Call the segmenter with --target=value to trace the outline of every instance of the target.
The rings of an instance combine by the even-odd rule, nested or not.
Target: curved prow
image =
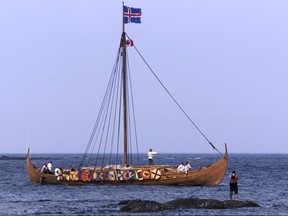
[[[225,152],[223,156],[219,161],[207,168],[207,170],[209,178],[209,182],[208,184],[204,184],[202,185],[211,186],[215,186],[219,184],[223,179],[225,176],[228,165],[228,154],[227,145],[225,142]]]
[[[217,181],[215,181],[215,185],[217,185],[222,181],[225,176],[228,165],[228,152],[227,145],[225,142],[225,153],[221,160],[217,163],[215,164],[218,164],[218,170],[219,168],[218,173],[219,177]]]
[[[30,160],[30,149],[29,147],[26,155],[26,161],[28,157]]]
[[[228,155],[227,144],[225,142],[225,152],[224,157],[228,162]]]
[[[32,163],[30,157],[30,149],[29,147],[27,152],[26,159],[26,168],[28,176],[31,181],[35,183],[40,183],[41,172],[40,171],[37,167],[37,166]]]

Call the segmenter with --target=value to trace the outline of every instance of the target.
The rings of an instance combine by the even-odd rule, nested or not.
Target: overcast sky
[[[228,150],[232,153],[288,153],[288,27],[288,0],[243,0],[239,1],[223,0],[180,0],[176,1],[164,0],[131,0],[124,3],[129,6],[142,8],[142,24],[126,24],[126,31],[154,71],[191,118],[220,151],[224,152],[224,143],[228,143]],[[122,1],[118,0],[77,0],[51,0],[47,1],[31,0],[1,0],[0,8],[0,153],[25,153],[30,146],[32,153],[80,153],[84,152],[92,130],[114,62],[120,39],[122,24]],[[133,49],[129,49],[130,66],[135,78],[134,86],[138,87],[134,94],[140,152],[145,152],[151,147],[155,150],[162,153],[184,152],[189,153],[211,153],[215,152],[178,109],[157,83],[149,71]]]

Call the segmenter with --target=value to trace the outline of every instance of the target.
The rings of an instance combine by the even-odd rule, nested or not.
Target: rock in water
[[[118,203],[126,206],[121,207],[121,211],[126,212],[153,212],[167,210],[173,210],[181,208],[184,209],[196,208],[217,209],[233,208],[250,207],[260,207],[257,203],[250,201],[228,200],[222,201],[211,199],[186,198],[179,198],[162,204],[154,201],[140,200],[140,199],[122,202]]]
[[[189,198],[180,198],[173,200],[163,204],[164,206],[165,204],[165,208],[169,209],[188,208],[200,208],[217,209],[221,209],[225,208],[224,205],[225,204],[221,201],[209,199],[205,199]]]
[[[148,201],[137,199],[138,200],[133,200],[129,201],[127,205],[121,208],[121,211],[124,212],[154,212],[163,210],[165,210],[161,208],[162,206],[162,204],[155,201]]]
[[[224,206],[227,208],[233,208],[248,207],[259,207],[261,206],[256,203],[251,201],[247,201],[231,200],[224,200],[226,201],[222,201],[224,202]]]

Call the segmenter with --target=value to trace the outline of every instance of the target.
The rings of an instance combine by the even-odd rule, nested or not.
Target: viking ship
[[[41,172],[41,168],[31,161],[29,148],[26,157],[26,166],[28,175],[32,183],[51,184],[74,185],[94,184],[97,185],[124,185],[128,184],[147,185],[154,185],[207,186],[215,186],[219,184],[225,175],[228,163],[228,157],[227,146],[225,143],[225,153],[223,154],[219,151],[192,120],[156,75],[152,69],[136,47],[134,43],[125,31],[125,24],[132,22],[136,23],[140,23],[141,13],[141,9],[128,7],[123,4],[123,9],[122,32],[117,56],[102,103],[101,107],[85,151],[80,162],[78,167],[74,170],[64,169],[56,173]],[[217,162],[199,169],[195,169],[184,172],[178,172],[177,166],[167,165],[145,165],[141,164],[138,157],[138,164],[135,160],[135,155],[139,155],[138,150],[138,142],[131,80],[127,49],[131,44],[152,73],[178,107],[196,129],[212,147],[212,148],[220,153],[221,157]],[[136,143],[137,154],[132,151],[132,144]],[[119,153],[120,146],[123,146],[123,152]],[[116,149],[116,153],[112,153]]]

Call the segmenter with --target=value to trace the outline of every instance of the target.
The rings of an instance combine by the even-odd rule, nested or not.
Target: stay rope
[[[154,76],[167,93],[175,103],[178,107],[184,114],[193,125],[200,133],[211,146],[214,149],[223,156],[223,155],[212,143],[207,137],[194,122],[184,110],[177,101],[172,95],[159,78],[147,62],[135,45],[133,42],[133,46],[136,51],[144,62]],[[128,39],[131,40],[131,38],[125,33]]]

